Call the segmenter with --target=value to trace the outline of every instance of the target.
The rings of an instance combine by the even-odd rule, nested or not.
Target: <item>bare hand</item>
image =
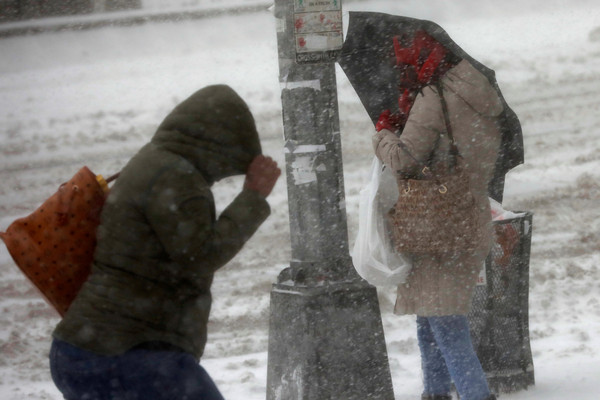
[[[277,167],[277,163],[269,157],[262,155],[257,155],[250,164],[248,168],[244,185],[244,189],[252,190],[257,192],[265,198],[270,194],[277,180],[281,174],[281,170]]]

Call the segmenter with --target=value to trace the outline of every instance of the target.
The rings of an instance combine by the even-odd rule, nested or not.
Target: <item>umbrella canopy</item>
[[[500,152],[496,167],[496,175],[490,189],[490,196],[501,202],[505,175],[511,169],[524,162],[523,140],[520,123],[516,115],[507,104],[499,88],[494,71],[477,61],[458,46],[440,26],[430,21],[373,12],[351,12],[349,22],[347,35],[338,61],[358,95],[372,122],[376,124],[382,112],[389,109],[393,114],[401,113],[399,101],[406,90],[407,70],[398,66],[402,43],[407,38],[414,38],[418,33],[425,32],[426,36],[434,38],[453,58],[467,60],[489,80],[491,85],[495,88],[504,105],[504,110],[500,118],[502,141]],[[418,90],[418,86],[411,89]]]

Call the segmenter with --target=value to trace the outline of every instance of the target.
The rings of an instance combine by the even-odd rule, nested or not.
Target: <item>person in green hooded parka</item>
[[[270,209],[266,199],[281,173],[273,159],[262,155],[260,142],[253,117],[245,102],[227,85],[216,85],[203,88],[181,103],[165,118],[152,139],[126,165],[111,190],[103,209],[91,274],[55,331],[50,357],[52,378],[66,399],[183,399],[222,399],[215,385],[199,363],[207,340],[207,326],[211,305],[211,286],[215,272],[233,258],[269,215]],[[210,185],[224,177],[246,174],[243,190],[217,218]]]

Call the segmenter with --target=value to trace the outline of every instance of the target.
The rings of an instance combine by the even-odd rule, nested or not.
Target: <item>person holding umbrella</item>
[[[479,237],[471,250],[448,254],[405,253],[413,265],[405,283],[399,285],[394,312],[400,315],[414,313],[417,317],[417,331],[424,385],[422,400],[451,400],[453,384],[462,400],[494,400],[481,365],[472,345],[467,318],[478,276],[492,245],[491,213],[488,192],[495,177],[521,161],[519,153],[520,127],[493,81],[481,71],[485,69],[456,46],[440,27],[430,22],[374,13],[351,16],[351,24],[340,62],[375,124],[376,130],[373,140],[374,153],[399,179],[419,178],[424,165],[433,170],[449,165],[451,150],[455,145],[463,160],[471,191],[476,204]],[[351,31],[354,18],[355,31]]]
[[[459,150],[465,161],[471,188],[480,211],[479,219],[485,227],[479,243],[473,252],[453,255],[423,254],[408,254],[414,264],[406,283],[399,286],[395,310],[396,314],[417,314],[417,335],[421,352],[424,382],[423,399],[443,400],[449,399],[453,381],[462,400],[489,400],[494,398],[488,387],[485,375],[472,345],[466,316],[470,309],[472,296],[480,270],[491,247],[491,213],[487,192],[488,184],[492,178],[501,140],[497,119],[503,108],[498,95],[483,75],[467,61],[458,59],[424,31],[418,30],[406,47],[395,39],[394,44],[398,67],[406,69],[406,80],[400,83],[403,90],[399,100],[399,113],[394,115],[384,111],[376,127],[378,132],[372,140],[376,156],[399,176],[418,176],[422,162],[434,166],[445,163],[449,145],[441,98],[447,102],[449,116]],[[412,90],[415,86],[424,86],[417,94]]]

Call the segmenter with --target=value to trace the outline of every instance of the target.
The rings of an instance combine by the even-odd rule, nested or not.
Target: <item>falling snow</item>
[[[600,3],[595,0],[554,1],[540,0],[475,1],[451,2],[443,0],[348,1],[344,6],[344,25],[350,10],[385,12],[435,20],[470,54],[495,70],[505,98],[522,121],[526,162],[507,175],[504,208],[534,212],[530,271],[530,331],[537,385],[524,392],[501,395],[506,400],[596,400],[600,393],[597,383],[600,370],[600,157]],[[12,220],[29,212],[83,165],[107,176],[117,171],[151,137],[157,125],[172,107],[197,89],[209,84],[227,83],[246,99],[255,115],[265,152],[284,164],[276,42],[276,20],[267,10],[247,14],[73,32],[67,31],[0,39],[0,227],[4,230]],[[202,362],[228,399],[265,399],[266,385],[269,299],[271,285],[290,260],[286,180],[281,178],[269,200],[274,212],[240,254],[217,274],[213,288],[214,305],[210,320],[208,345]],[[0,399],[61,399],[50,379],[47,360],[51,331],[59,319],[15,267],[5,248],[0,249]],[[372,125],[348,81],[338,67],[338,84],[349,240],[352,247],[358,223],[358,192],[367,181],[372,155],[370,140]],[[414,317],[392,315],[394,289],[381,288],[380,300],[396,400],[417,399],[422,388]],[[234,177],[215,185],[215,198],[221,210],[241,188],[243,180]],[[210,1],[179,1],[187,9],[206,6]],[[220,1],[216,5],[261,4],[257,1]],[[151,0],[152,11],[161,9],[159,0]]]

